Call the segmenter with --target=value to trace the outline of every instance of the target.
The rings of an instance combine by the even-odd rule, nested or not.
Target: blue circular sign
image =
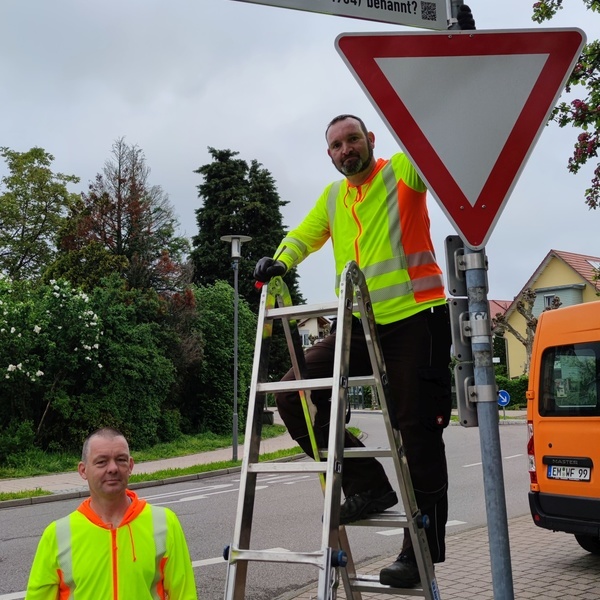
[[[507,406],[509,404],[510,400],[510,396],[508,392],[504,390],[499,390],[498,393],[498,404],[503,407]]]

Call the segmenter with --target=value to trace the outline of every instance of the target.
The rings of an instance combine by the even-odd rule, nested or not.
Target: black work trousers
[[[445,561],[445,527],[448,511],[448,479],[443,430],[448,424],[451,412],[450,355],[451,338],[447,305],[443,305],[430,309],[426,309],[410,317],[390,324],[377,326],[388,378],[391,404],[390,415],[393,427],[400,430],[402,437],[417,502],[422,514],[429,517],[430,524],[426,531],[433,562]],[[387,490],[390,486],[382,464],[374,458],[346,458],[343,463],[342,488],[346,496],[369,490]],[[278,410],[291,435],[308,455],[312,455],[306,424],[298,392],[283,392],[276,395]],[[305,351],[307,378],[332,377],[335,346],[335,332]],[[372,370],[362,326],[358,319],[353,319],[349,365],[349,376],[370,375]],[[316,390],[311,393],[311,398],[317,409],[315,420],[315,434],[319,447],[326,447],[329,433],[330,409],[330,390]],[[345,447],[354,447],[364,445],[346,429],[345,436]],[[405,530],[402,552],[411,554],[412,541]],[[282,380],[294,380],[294,373],[291,369]]]

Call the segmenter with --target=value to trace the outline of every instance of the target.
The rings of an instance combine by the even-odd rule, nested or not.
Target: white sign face
[[[447,30],[449,14],[446,0],[235,0],[238,1],[319,13],[401,25],[411,26],[435,30]]]

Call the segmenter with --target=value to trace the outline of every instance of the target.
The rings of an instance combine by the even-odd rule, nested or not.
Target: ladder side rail
[[[367,341],[368,350],[374,370],[377,391],[380,397],[383,416],[390,447],[396,449],[392,453],[393,462],[399,483],[404,510],[407,516],[407,525],[415,550],[415,555],[423,587],[423,594],[427,600],[431,600],[440,598],[425,530],[422,525],[422,517],[416,501],[414,490],[400,431],[392,427],[389,384],[383,356],[375,323],[370,297],[364,276],[360,270],[356,269],[356,276],[355,283],[358,288],[356,295],[361,314],[367,316],[363,320],[363,327]]]
[[[269,285],[264,285],[262,291],[259,309],[251,383],[249,394],[243,456],[241,469],[238,502],[232,543],[229,549],[225,600],[244,600],[248,565],[247,561],[237,561],[237,549],[249,549],[256,487],[257,473],[250,470],[249,465],[259,461],[262,427],[262,415],[266,394],[257,392],[257,385],[268,378],[268,361],[273,325],[272,319],[266,317],[267,311],[275,306],[275,296],[269,291]]]
[[[281,278],[276,278],[276,286],[274,290],[280,311],[281,319],[296,381],[306,381],[306,365],[297,320],[292,310],[292,301],[289,289]],[[303,388],[298,390],[314,459],[316,461],[320,461],[319,446],[315,435],[314,426],[317,410],[311,399],[311,393],[309,388]],[[323,490],[325,486],[325,477],[320,473],[320,483]],[[271,311],[274,315],[277,311]]]
[[[322,550],[339,548],[339,522],[341,498],[341,483],[344,451],[345,421],[348,393],[349,361],[352,327],[352,315],[354,291],[351,279],[349,263],[342,273],[339,290],[339,301],[336,325],[336,340],[334,354],[328,447],[323,522]],[[324,572],[319,573],[318,598],[325,600],[335,597],[338,569],[328,568],[326,563]],[[354,600],[357,596],[349,596]]]

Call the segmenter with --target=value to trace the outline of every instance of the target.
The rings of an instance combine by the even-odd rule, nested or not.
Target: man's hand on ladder
[[[254,272],[254,278],[256,279],[255,288],[260,289],[263,284],[269,282],[274,277],[284,275],[287,269],[286,265],[283,262],[271,257],[263,257],[256,264]]]

